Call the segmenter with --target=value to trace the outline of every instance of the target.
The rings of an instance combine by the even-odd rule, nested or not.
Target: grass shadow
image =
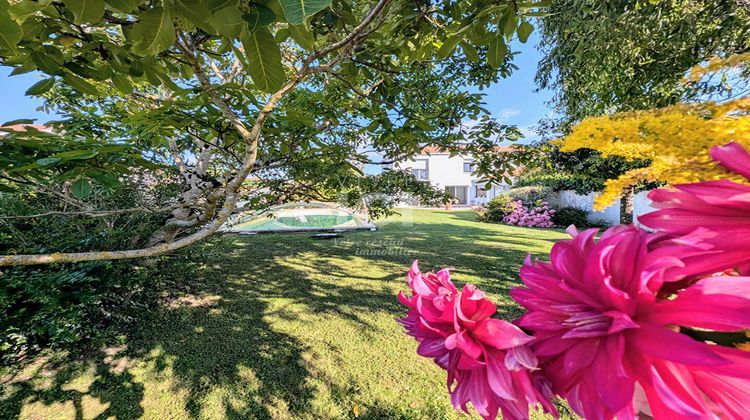
[[[399,328],[392,319],[405,313],[394,295],[407,287],[403,276],[413,260],[419,258],[425,270],[453,265],[457,283],[473,282],[488,292],[498,304],[500,316],[509,319],[518,315],[518,308],[507,298],[508,289],[518,283],[516,272],[528,252],[541,256],[562,233],[476,223],[471,212],[421,212],[412,225],[385,222],[379,232],[351,232],[339,240],[319,240],[306,235],[275,234],[218,238],[210,254],[194,247],[161,260],[159,269],[162,289],[150,312],[143,314],[136,329],[125,331],[115,350],[105,349],[87,353],[75,352],[60,362],[44,366],[29,374],[8,379],[0,396],[0,418],[17,418],[28,408],[38,415],[61,406],[75,418],[89,417],[92,412],[101,418],[178,417],[260,418],[315,417],[322,414],[311,408],[322,391],[330,394],[330,408],[350,416],[354,398],[369,399],[362,407],[362,418],[415,418],[418,413],[394,400],[373,397],[359,385],[363,374],[344,357],[354,351],[389,358],[396,357],[385,349],[363,348],[373,342],[392,343]],[[438,414],[445,405],[432,402],[423,406]],[[320,331],[326,325],[334,325],[342,331]],[[147,396],[143,383],[155,388]],[[83,381],[79,388],[70,388],[77,381]]]

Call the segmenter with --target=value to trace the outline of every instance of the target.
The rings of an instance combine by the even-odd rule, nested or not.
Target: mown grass
[[[384,220],[377,232],[355,232],[333,240],[314,239],[306,235],[272,235],[226,237],[176,255],[161,275],[171,287],[164,292],[163,302],[137,320],[138,328],[127,331],[111,344],[93,352],[50,352],[21,370],[5,376],[0,383],[0,418],[142,418],[159,419],[204,418],[337,418],[441,419],[459,417],[450,406],[443,372],[430,361],[415,355],[416,344],[393,319],[405,312],[396,299],[396,292],[405,288],[404,275],[412,260],[419,259],[422,269],[452,266],[456,283],[473,282],[486,291],[498,305],[501,316],[511,319],[519,312],[506,295],[510,287],[517,284],[516,271],[528,252],[541,256],[564,234],[553,230],[529,229],[474,222],[472,213],[415,210]]]

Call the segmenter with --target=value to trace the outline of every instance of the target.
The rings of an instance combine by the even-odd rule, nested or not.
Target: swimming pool
[[[328,203],[296,203],[276,207],[261,213],[241,213],[235,217],[224,231],[236,233],[291,232],[308,231],[329,231],[367,229],[372,229],[376,227],[367,221],[365,216],[356,213],[350,210]]]

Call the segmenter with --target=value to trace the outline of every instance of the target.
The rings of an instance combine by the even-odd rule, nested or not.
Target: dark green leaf
[[[314,39],[313,35],[311,31],[307,29],[305,25],[289,25],[289,29],[291,37],[303,48],[307,50],[314,50]]]
[[[34,124],[35,120],[33,119],[18,119],[14,120],[8,121],[2,124],[2,127],[13,126],[11,125],[28,124]]]
[[[492,68],[497,69],[502,65],[505,59],[508,50],[504,40],[502,36],[498,35],[491,41],[488,47],[487,58],[488,63]]]
[[[114,71],[111,78],[113,84],[121,93],[128,94],[132,93],[133,89],[132,84],[127,76]]]
[[[94,96],[98,96],[98,91],[95,86],[91,84],[84,79],[77,76],[71,73],[65,73],[63,76],[63,80],[70,86],[76,90],[82,93],[87,94]]]
[[[514,34],[516,30],[517,20],[517,16],[512,8],[508,8],[508,9],[501,18],[498,25],[500,30],[502,30],[506,37],[510,38]]]
[[[461,42],[461,44],[460,44],[465,55],[468,60],[474,62],[478,62],[480,59],[476,48],[472,45],[467,42]]]
[[[286,78],[281,61],[281,56],[279,48],[275,41],[273,36],[269,30],[265,28],[261,28],[252,33],[244,33],[242,41],[243,46],[248,59],[248,66],[247,70],[258,89],[268,92],[273,92],[279,89],[283,84]]]
[[[29,96],[36,95],[40,95],[50,90],[54,85],[55,79],[51,77],[47,79],[42,80],[36,83],[26,90],[25,95]]]
[[[221,9],[231,6],[237,6],[238,2],[237,0],[204,0],[210,12],[215,12]]]
[[[49,46],[44,46],[43,48],[30,54],[32,61],[37,65],[38,69],[48,74],[58,74],[61,70],[60,68],[64,60],[61,52],[56,48]]]
[[[78,24],[97,21],[104,15],[104,0],[63,0],[64,6],[74,14],[74,22]]]
[[[181,15],[194,25],[210,33],[218,33],[216,30],[208,21],[212,16],[211,12],[204,3],[198,0],[173,0],[173,6],[176,12]]]
[[[51,0],[43,0],[39,1],[22,1],[11,5],[8,10],[13,17],[18,21],[23,23],[28,17],[42,10],[48,6],[51,2]]]
[[[129,64],[128,72],[131,76],[135,77],[139,77],[143,76],[144,72],[144,69],[143,62],[139,60],[135,60]]]
[[[276,18],[275,14],[269,7],[257,4],[252,6],[248,13],[244,14],[243,18],[248,24],[248,31],[253,32],[259,28],[270,24],[274,22]]]
[[[523,43],[525,43],[532,32],[534,28],[533,27],[529,22],[524,20],[525,21],[522,21],[517,30],[519,40]]]
[[[437,59],[443,59],[449,56],[453,51],[458,43],[461,39],[461,36],[457,35],[454,35],[447,38],[443,43],[439,49],[437,53]]]
[[[75,159],[89,159],[98,155],[98,151],[86,150],[73,150],[69,151],[58,153],[51,157],[68,160]]]
[[[305,17],[312,15],[327,7],[331,4],[331,0],[278,0],[283,10],[286,20],[293,25],[303,25]]]
[[[138,9],[138,6],[143,2],[140,0],[105,0],[106,4],[116,10],[127,13],[132,12]]]
[[[169,48],[174,44],[176,39],[174,26],[169,13],[164,10],[160,7],[156,7],[146,11],[140,15],[138,23],[133,26],[133,35],[136,41],[133,47],[133,51],[141,55],[154,55]]]
[[[218,33],[230,39],[237,39],[246,25],[239,8],[233,5],[218,10],[210,17],[209,22],[213,28],[215,28]]]
[[[71,192],[73,196],[79,199],[84,198],[91,194],[92,190],[91,184],[88,180],[84,179],[79,179],[72,184],[71,188]]]

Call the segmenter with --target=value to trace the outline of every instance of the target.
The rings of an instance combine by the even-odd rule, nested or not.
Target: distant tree
[[[484,86],[511,71],[509,41],[514,36],[525,42],[533,28],[529,20],[545,2],[486,1],[328,0],[172,0],[154,1],[132,0],[0,0],[0,64],[13,67],[13,75],[38,70],[47,76],[29,88],[27,94],[45,96],[48,107],[64,115],[54,135],[33,130],[7,132],[0,143],[0,175],[5,190],[29,189],[67,202],[57,213],[72,217],[103,217],[119,213],[164,212],[164,222],[147,243],[132,249],[0,256],[0,266],[144,257],[175,250],[210,236],[225,223],[242,199],[257,207],[302,198],[329,198],[338,190],[361,194],[380,188],[421,190],[409,174],[368,177],[361,173],[361,165],[373,162],[364,151],[368,148],[387,162],[408,157],[428,142],[452,150],[492,152],[488,143],[518,138],[518,130],[491,120],[482,106],[482,95],[463,91],[466,82]],[[146,173],[151,176],[138,187],[146,191],[154,182],[177,183],[181,192],[170,201],[127,208],[97,208],[96,193]]]
[[[713,95],[731,94],[727,78],[704,83],[685,84],[681,81],[692,67],[714,56],[725,56],[750,50],[750,7],[745,1],[725,0],[560,0],[552,3],[540,26],[541,38],[540,42],[544,55],[536,77],[540,88],[552,88],[556,93],[553,102],[562,119],[558,122],[564,133],[574,124],[587,117],[625,111],[655,108],[703,98],[706,94]]]
[[[741,94],[748,86],[744,75],[750,74],[750,68],[744,67],[737,73],[684,81],[692,67],[717,55],[725,56],[750,50],[750,9],[746,2],[730,0],[624,0],[610,1],[586,0],[560,0],[552,3],[540,21],[540,45],[543,55],[536,77],[538,87],[555,91],[552,101],[555,114],[539,122],[537,129],[544,145],[537,152],[546,158],[537,160],[543,170],[585,177],[598,182],[617,178],[626,172],[649,165],[648,157],[629,160],[617,155],[602,156],[601,152],[585,146],[585,141],[577,148],[563,151],[547,142],[567,136],[575,125],[586,118],[622,112],[656,108],[713,97],[719,99]]]

